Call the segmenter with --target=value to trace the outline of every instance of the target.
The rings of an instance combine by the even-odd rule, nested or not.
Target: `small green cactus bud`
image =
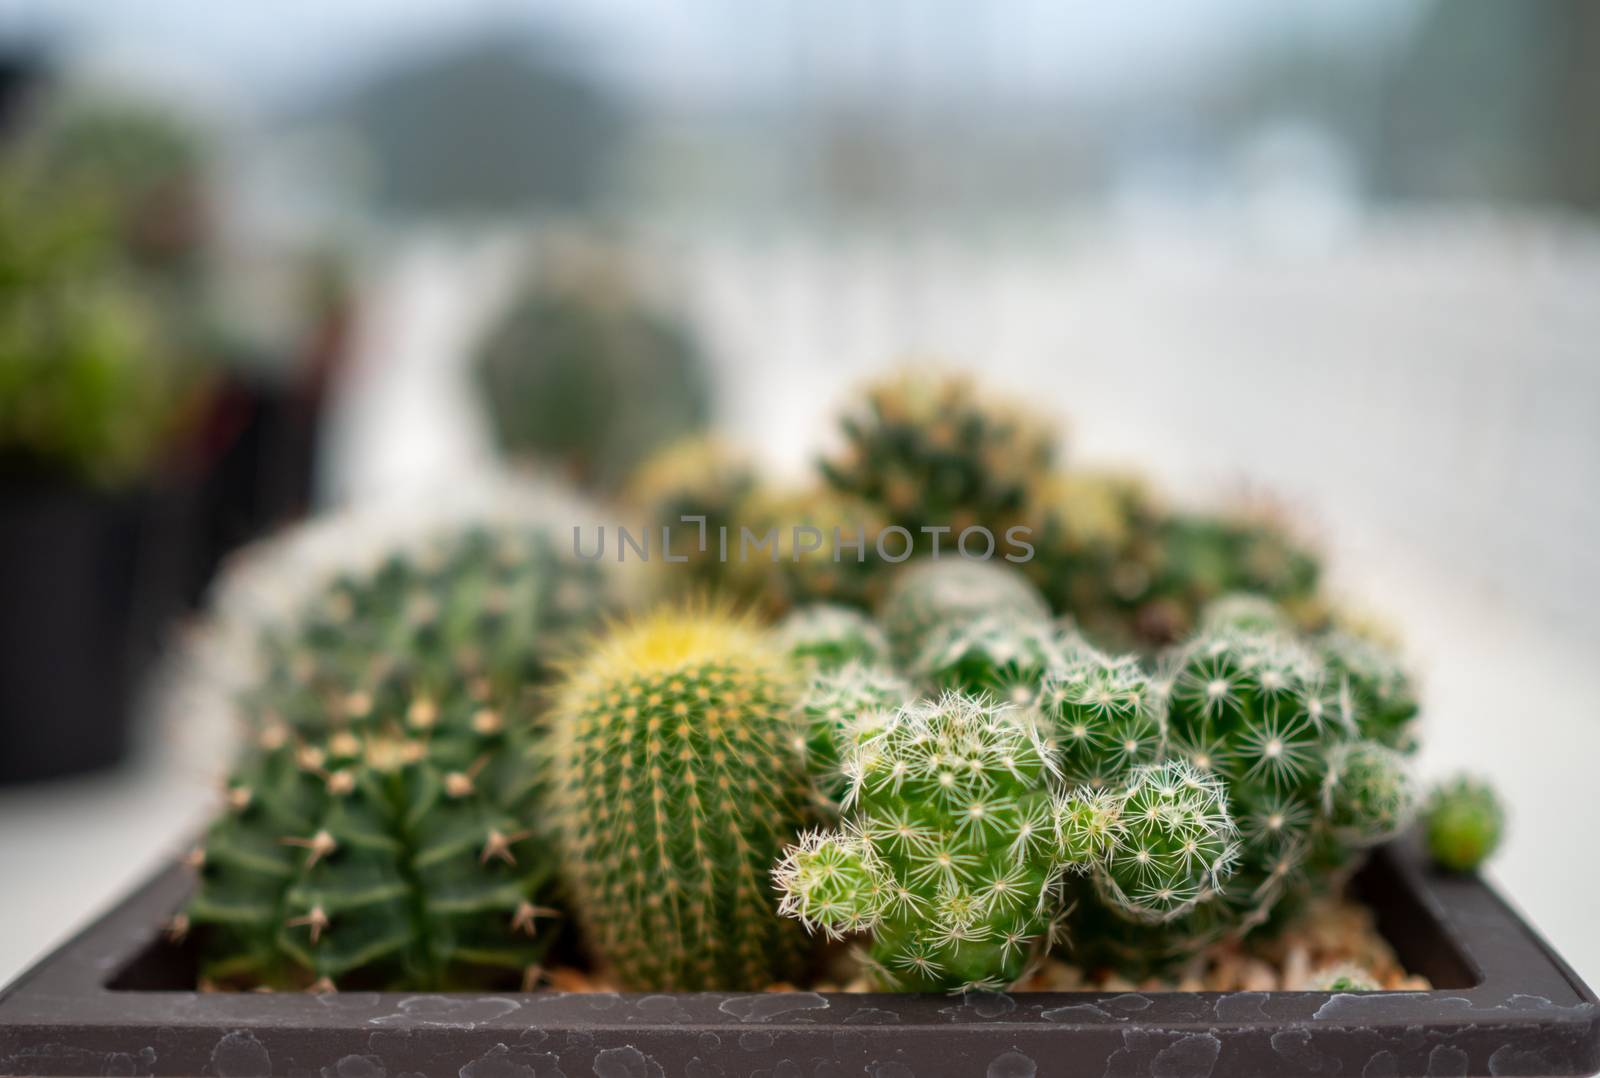
[[[1312,991],[1348,993],[1382,991],[1381,986],[1369,969],[1349,963],[1340,963],[1317,970],[1312,974],[1308,988]]]
[[[970,623],[985,615],[1013,615],[1020,621],[1044,622],[1050,618],[1049,607],[1027,579],[1014,569],[992,563],[946,557],[912,564],[895,574],[879,611],[879,619],[889,639],[894,658],[901,664],[912,663],[934,632],[947,626]]]
[[[848,830],[837,832],[811,831],[802,836],[798,844],[790,847],[773,872],[774,885],[782,896],[778,912],[797,919],[810,931],[821,931],[834,940],[873,928],[884,900],[878,889],[882,869],[868,864],[872,856],[858,834]]]
[[[1066,662],[1056,628],[1048,622],[1003,614],[985,614],[969,622],[952,622],[934,630],[909,669],[913,680],[936,691],[957,689],[998,702],[1027,707],[1035,704],[1046,675]]]
[[[1371,846],[1390,839],[1410,825],[1416,813],[1417,795],[1405,758],[1395,751],[1375,742],[1356,741],[1335,745],[1330,752],[1328,768],[1323,788],[1323,811],[1338,838],[1353,846]]]
[[[1439,865],[1451,871],[1466,873],[1474,871],[1495,852],[1501,840],[1505,814],[1499,799],[1488,782],[1466,776],[1460,776],[1439,786],[1432,792],[1425,810],[1427,844],[1430,854]]]
[[[1237,855],[1236,829],[1229,814],[1223,784],[1180,760],[1137,769],[1122,794],[1118,822],[1109,848],[1095,878],[1108,905],[1131,920],[1156,923],[1172,920],[1191,910],[1230,874]]]
[[[554,810],[564,847],[564,870],[590,942],[626,987],[642,990],[751,990],[796,974],[805,946],[797,925],[777,915],[768,890],[770,867],[806,823],[810,800],[794,717],[797,695],[788,666],[769,639],[748,621],[715,609],[666,608],[608,634],[573,668],[559,694],[552,735],[555,772],[561,783]]]
[[[852,662],[875,664],[886,662],[888,658],[887,640],[880,629],[864,615],[852,608],[832,604],[817,603],[796,608],[779,623],[776,632],[779,644],[792,659],[824,669],[836,669]]]
[[[1083,645],[1068,651],[1066,661],[1045,676],[1037,701],[1049,737],[1056,748],[1065,782],[1103,788],[1115,786],[1136,767],[1156,762],[1164,749],[1166,697],[1140,668],[1136,657],[1109,658]]]
[[[845,791],[847,780],[840,765],[855,747],[883,730],[899,708],[914,699],[911,685],[884,668],[852,662],[839,669],[815,671],[805,686],[798,707],[806,768],[821,799],[834,805]]]

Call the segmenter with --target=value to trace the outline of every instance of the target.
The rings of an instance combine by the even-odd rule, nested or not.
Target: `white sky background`
[[[1002,0],[984,5],[961,0],[883,0],[867,4],[833,0],[696,0],[688,4],[649,0],[143,0],[0,0],[0,37],[54,40],[92,68],[220,98],[225,108],[287,108],[393,57],[487,27],[519,24],[556,31],[574,55],[611,75],[618,84],[654,104],[689,108],[733,100],[747,103],[827,92],[847,95],[892,93],[921,98],[980,95],[1001,102],[1070,96],[1079,105],[1116,100],[1168,81],[1202,77],[1242,50],[1275,34],[1387,36],[1404,30],[1422,9],[1424,0],[1318,0],[1287,7],[1274,0],[1173,0],[1135,5],[1055,0]]]

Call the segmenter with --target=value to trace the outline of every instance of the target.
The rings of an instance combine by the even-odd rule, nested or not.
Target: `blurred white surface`
[[[1239,490],[1247,477],[1314,523],[1328,553],[1338,593],[1401,629],[1426,686],[1428,774],[1465,767],[1490,773],[1513,807],[1512,830],[1492,875],[1587,980],[1600,983],[1600,936],[1592,912],[1600,881],[1600,847],[1589,820],[1600,737],[1600,411],[1600,236],[1571,223],[1463,218],[1386,222],[1313,249],[1232,231],[1191,242],[1121,242],[1068,223],[964,241],[854,235],[820,238],[781,234],[658,239],[658,257],[683,302],[704,325],[720,372],[724,425],[781,470],[797,473],[828,437],[831,413],[853,380],[911,354],[988,368],[992,379],[1068,420],[1072,458],[1140,464],[1187,501]],[[508,265],[504,240],[457,241],[434,235],[403,246],[375,279],[352,382],[334,434],[329,490],[358,500],[467,473],[488,459],[460,365]],[[15,884],[0,894],[0,980],[5,980],[129,884],[203,820],[212,776],[189,766],[215,718],[175,715],[170,739],[123,776],[0,794],[0,861]]]

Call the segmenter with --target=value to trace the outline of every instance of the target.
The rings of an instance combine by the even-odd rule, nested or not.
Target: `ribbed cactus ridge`
[[[1095,842],[1079,833],[1064,840],[1056,824],[1075,825],[1085,817],[1058,806],[1048,789],[1052,766],[1035,726],[1022,712],[955,693],[903,707],[881,734],[857,746],[845,767],[853,782],[846,798],[846,824],[793,848],[775,872],[785,912],[833,933],[869,929],[873,936],[870,957],[877,980],[897,990],[1001,989],[1019,978],[1050,934],[1057,909],[1057,885],[1071,850],[1091,849]],[[865,887],[855,902],[838,895],[821,870],[828,860],[840,862],[852,885]]]
[[[806,824],[810,799],[795,723],[796,686],[780,652],[750,621],[713,608],[667,607],[610,632],[571,673],[559,693],[552,747],[561,788],[555,800],[566,873],[591,946],[624,986],[639,990],[752,990],[793,975],[804,952],[803,933],[777,914],[768,879],[770,866]]]
[[[1473,872],[1494,853],[1500,843],[1505,823],[1504,810],[1493,788],[1485,781],[1467,776],[1459,776],[1440,785],[1431,792],[1425,810],[1425,828],[1427,845],[1432,858],[1446,869],[1457,872]]]
[[[352,987],[429,990],[493,987],[499,970],[526,974],[539,964],[559,924],[553,902],[554,859],[531,823],[538,817],[535,770],[525,764],[533,742],[527,727],[487,724],[469,701],[452,701],[439,708],[437,721],[397,734],[371,727],[307,741],[291,737],[280,727],[268,728],[228,782],[228,809],[211,827],[196,857],[200,881],[185,918],[206,930],[201,976],[238,987]],[[394,713],[385,724],[399,731],[405,716]]]
[[[1360,734],[1395,749],[1412,753],[1417,747],[1414,726],[1420,707],[1409,677],[1391,651],[1370,640],[1338,630],[1323,634],[1316,643],[1333,680],[1348,694],[1349,706]]]
[[[1142,767],[1133,772],[1120,797],[1120,806],[1112,840],[1094,878],[1110,908],[1132,920],[1158,923],[1178,918],[1211,895],[1231,873],[1237,853],[1236,830],[1228,812],[1224,785],[1216,778],[1180,761]]]
[[[854,661],[840,668],[816,670],[809,676],[798,705],[806,769],[819,796],[825,803],[836,804],[849,784],[841,766],[858,745],[883,731],[900,707],[910,702],[915,695],[910,684],[886,668]]]
[[[921,550],[931,549],[931,538],[920,531],[925,526],[950,528],[941,546],[950,547],[964,528],[975,525],[990,527],[998,537],[1005,527],[1020,520],[1028,489],[1048,470],[1055,453],[1054,425],[1020,404],[983,395],[964,375],[913,370],[864,386],[859,401],[840,419],[845,447],[821,463],[823,475],[836,490],[881,508],[886,519],[911,531]]]
[[[946,557],[909,564],[894,575],[878,612],[896,662],[904,664],[912,663],[935,631],[951,626],[967,624],[986,615],[1012,615],[1020,621],[1047,621],[1051,614],[1046,602],[1018,570],[996,563]]]
[[[228,784],[227,810],[214,822],[198,854],[199,886],[186,916],[201,932],[205,976],[241,986],[374,986],[401,989],[491,986],[494,970],[536,965],[554,934],[554,857],[540,828],[544,773],[535,750],[539,721],[534,691],[569,632],[604,614],[611,593],[601,571],[558,556],[550,533],[533,523],[459,525],[397,548],[364,571],[345,571],[254,644],[265,670],[235,701],[250,741]]]
[[[1067,650],[1065,661],[1047,673],[1041,682],[1037,702],[1049,737],[1056,749],[1064,780],[1069,784],[1118,789],[1133,769],[1159,761],[1164,749],[1166,696],[1141,668],[1136,657],[1111,658],[1081,643]]]
[[[875,623],[855,609],[832,604],[816,603],[799,607],[789,613],[776,627],[778,643],[792,659],[823,669],[836,669],[853,662],[880,664],[888,661],[888,645],[885,636]]]
[[[981,615],[969,622],[956,621],[937,627],[925,641],[910,669],[913,680],[933,691],[959,689],[973,695],[1023,707],[1034,705],[1047,674],[1065,664],[1065,653],[1056,627],[1047,621],[1001,613]]]
[[[1354,741],[1335,745],[1329,752],[1329,764],[1323,787],[1323,812],[1337,838],[1350,846],[1361,847],[1375,845],[1394,837],[1410,825],[1415,818],[1418,798],[1406,761],[1400,753],[1376,742]]]

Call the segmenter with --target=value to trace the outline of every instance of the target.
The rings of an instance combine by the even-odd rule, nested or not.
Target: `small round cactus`
[[[827,804],[836,804],[849,783],[841,765],[858,745],[881,732],[889,723],[898,709],[915,698],[911,686],[889,670],[875,665],[852,662],[836,669],[822,669],[813,673],[803,690],[798,707],[802,728],[800,735],[807,770],[821,799]]]
[[[1037,702],[1049,737],[1057,751],[1065,782],[1100,788],[1116,788],[1135,768],[1157,762],[1165,748],[1166,696],[1132,657],[1110,658],[1082,644],[1068,650],[1065,662],[1049,671],[1041,682]]]
[[[1416,814],[1417,795],[1406,761],[1400,753],[1374,742],[1352,741],[1334,746],[1329,752],[1328,767],[1323,787],[1323,812],[1338,839],[1351,846],[1362,847],[1378,844],[1393,837],[1410,825]]]
[[[1107,852],[1094,877],[1104,899],[1113,910],[1132,920],[1159,923],[1180,917],[1212,894],[1231,872],[1237,854],[1236,829],[1229,815],[1222,782],[1180,761],[1138,768],[1121,794],[1117,823]]]
[[[1056,627],[1048,622],[1003,613],[981,615],[970,622],[952,621],[933,630],[909,669],[914,680],[934,690],[958,689],[999,702],[1025,707],[1035,704],[1047,674],[1065,664],[1065,654]]]
[[[1369,969],[1349,963],[1340,963],[1317,970],[1312,974],[1308,988],[1313,991],[1342,993],[1373,992],[1381,990],[1381,986]]]
[[[1047,621],[1051,614],[1045,601],[1018,570],[993,563],[949,558],[913,563],[895,573],[878,613],[897,663],[911,663],[936,631],[950,625],[970,623],[985,615],[1014,615],[1019,621]]]
[[[1430,795],[1424,813],[1428,850],[1434,861],[1447,870],[1464,873],[1473,872],[1495,852],[1501,840],[1505,815],[1499,799],[1489,783],[1467,776],[1460,776],[1437,787]]]
[[[825,670],[839,668],[853,662],[872,664],[887,662],[888,656],[887,640],[881,630],[866,616],[851,608],[829,604],[818,603],[796,608],[779,623],[776,633],[779,644],[792,659]]]
[[[881,733],[856,746],[845,766],[852,783],[845,797],[846,824],[791,849],[775,873],[784,911],[830,933],[871,930],[871,965],[880,984],[900,990],[1001,989],[1019,979],[1051,933],[1058,879],[1076,856],[1090,857],[1099,845],[1088,828],[1103,836],[1110,825],[1079,806],[1064,805],[1047,790],[1051,766],[1044,743],[1023,712],[951,692],[940,698],[903,707]]]
[[[1360,734],[1395,749],[1411,753],[1416,748],[1415,725],[1419,704],[1407,675],[1391,651],[1374,642],[1343,631],[1331,631],[1318,638],[1317,646],[1332,678],[1339,683],[1347,694],[1352,717]]]
[[[948,547],[967,526],[985,526],[998,531],[1020,520],[1028,489],[1047,471],[1054,455],[1055,432],[1050,422],[1017,403],[986,398],[966,376],[910,371],[865,386],[860,403],[841,419],[845,449],[822,462],[823,475],[836,490],[880,507],[887,519],[912,531],[921,550],[932,549],[923,527],[950,528],[944,542]]]
[[[778,916],[768,890],[769,867],[807,822],[810,797],[795,724],[796,686],[780,651],[749,621],[714,608],[667,607],[609,633],[574,667],[559,692],[552,742],[558,782],[555,813],[564,848],[564,872],[591,944],[624,986],[639,990],[752,990],[793,975],[804,952],[804,937],[793,923]]]

